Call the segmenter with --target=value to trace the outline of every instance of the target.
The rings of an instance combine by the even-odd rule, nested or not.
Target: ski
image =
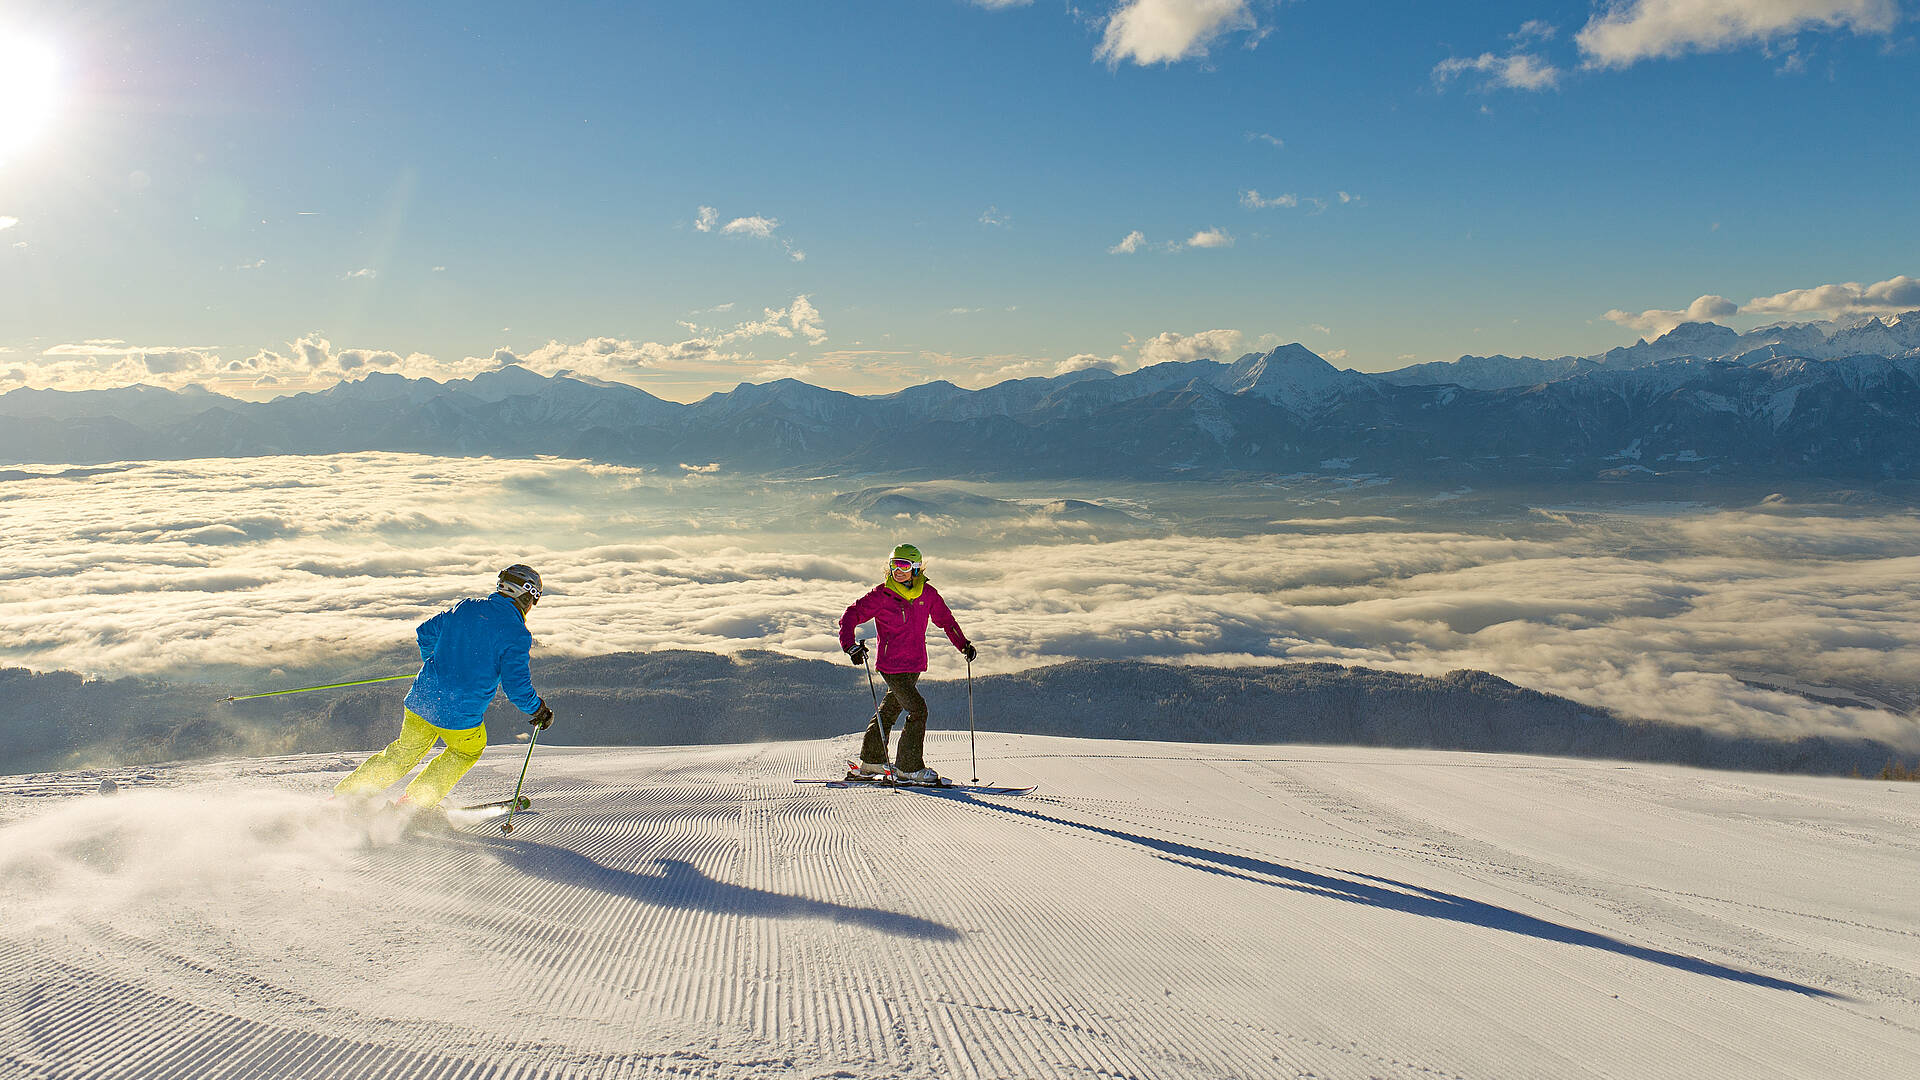
[[[497,809],[504,809],[510,806],[516,806],[516,810],[528,810],[531,806],[531,799],[526,796],[520,796],[517,801],[511,798],[459,807],[461,811],[479,811]]]
[[[950,792],[956,794],[1006,796],[1023,796],[1037,791],[1037,785],[1019,786],[996,786],[959,783],[943,777],[944,783],[933,784],[887,781],[880,785],[885,787],[920,791],[930,794]]]
[[[848,775],[841,778],[794,778],[794,783],[820,784],[832,787],[866,786],[922,790],[930,793],[944,791],[976,795],[1021,796],[1037,791],[1037,785],[1021,786],[996,786],[988,784],[963,784],[942,776],[937,782],[919,782],[904,780],[890,766],[886,772],[878,774],[863,774],[858,772],[858,762],[848,762]]]

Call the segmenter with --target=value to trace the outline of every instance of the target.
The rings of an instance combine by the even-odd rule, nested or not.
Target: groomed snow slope
[[[528,783],[538,805],[507,837],[492,825],[377,840],[318,801],[350,761],[332,755],[117,773],[119,796],[95,795],[99,774],[0,778],[0,1074],[9,1077],[1496,1077],[1885,1077],[1920,1076],[1920,785],[1723,773],[1602,762],[1413,751],[1100,742],[990,734],[979,739],[982,777],[1042,785],[1034,796],[994,798],[792,784],[791,777],[834,775],[853,739],[703,748],[540,749]],[[509,743],[493,748],[455,794],[477,800],[509,791],[523,752]],[[969,772],[966,734],[933,733],[928,758],[954,775]]]

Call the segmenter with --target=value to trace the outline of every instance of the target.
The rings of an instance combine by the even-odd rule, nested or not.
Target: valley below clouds
[[[514,460],[362,454],[124,463],[91,470],[23,466],[0,475],[0,519],[13,542],[0,593],[9,617],[0,662],[29,669],[264,684],[402,673],[413,662],[413,625],[461,597],[487,591],[498,567],[524,560],[544,573],[549,594],[532,615],[537,681],[542,658],[670,649],[774,652],[837,662],[837,616],[874,582],[895,542],[921,545],[928,570],[982,653],[975,674],[999,674],[1075,659],[1140,659],[1222,667],[1320,660],[1430,676],[1465,667],[1621,713],[1741,734],[1857,736],[1920,747],[1909,712],[1920,700],[1919,516],[1904,505],[1834,493],[1653,493],[1617,485],[1544,491],[1415,491],[1368,476],[1311,475],[1257,483],[898,483],[882,476],[788,479],[632,468],[557,459]],[[962,663],[944,646],[934,648],[932,678],[960,678]]]

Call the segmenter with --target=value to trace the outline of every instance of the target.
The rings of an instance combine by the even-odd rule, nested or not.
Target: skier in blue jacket
[[[543,593],[539,574],[522,563],[500,571],[496,592],[487,597],[467,599],[421,624],[416,630],[423,664],[406,697],[400,736],[335,786],[336,794],[372,798],[403,776],[440,740],[447,746],[407,787],[400,804],[423,807],[436,806],[478,759],[487,744],[483,716],[497,689],[529,716],[529,724],[543,731],[552,723],[553,713],[533,688],[530,672],[531,637],[524,618]]]

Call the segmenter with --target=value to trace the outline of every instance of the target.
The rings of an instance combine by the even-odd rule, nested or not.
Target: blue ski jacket
[[[406,708],[438,728],[463,731],[479,725],[498,687],[515,706],[532,715],[542,704],[532,685],[530,670],[531,636],[516,602],[504,594],[496,593],[484,598],[467,599],[422,623],[416,630],[423,663],[404,702]]]

